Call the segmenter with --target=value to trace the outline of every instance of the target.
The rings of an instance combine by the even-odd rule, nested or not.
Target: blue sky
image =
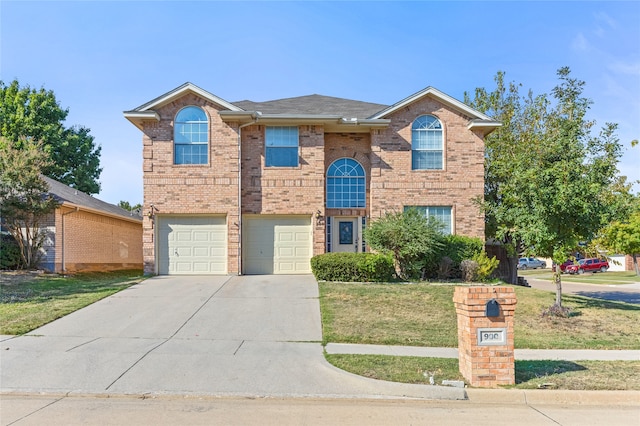
[[[633,180],[640,180],[640,146],[631,149],[629,141],[640,138],[640,2],[461,2],[364,2],[325,2],[109,1],[41,1],[0,1],[0,78],[7,83],[17,78],[21,84],[54,91],[61,106],[70,110],[66,125],[86,125],[102,149],[101,193],[96,197],[108,202],[142,202],[142,134],[122,114],[188,81],[228,101],[264,101],[314,93],[390,105],[430,85],[462,101],[465,91],[472,93],[476,87],[493,88],[496,71],[504,71],[508,81],[518,81],[536,94],[549,92],[557,84],[556,69],[569,65],[573,76],[587,82],[584,95],[594,101],[588,117],[597,121],[597,130],[606,122],[619,123],[618,135],[626,150],[619,170]]]

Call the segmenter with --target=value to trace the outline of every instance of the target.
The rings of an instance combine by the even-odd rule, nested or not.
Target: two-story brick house
[[[143,248],[146,273],[162,274],[263,274],[310,273],[310,257],[326,252],[367,250],[361,234],[367,223],[390,211],[399,211],[414,205],[445,223],[446,232],[478,237],[484,237],[484,218],[472,200],[483,195],[484,137],[500,124],[431,86],[390,106],[316,95],[261,102],[243,101],[230,103],[188,82],[139,107],[124,113],[125,117],[143,132],[144,227]]]

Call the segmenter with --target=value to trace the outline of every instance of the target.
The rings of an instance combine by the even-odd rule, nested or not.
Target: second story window
[[[365,203],[366,192],[365,183],[365,173],[363,167],[356,161],[350,158],[344,158],[334,161],[327,170],[326,179],[326,208],[365,208]]]
[[[193,106],[188,106],[179,111],[176,116],[174,128],[174,164],[208,164],[208,120],[204,111],[200,108]]]
[[[443,170],[443,134],[441,122],[436,117],[429,115],[424,115],[417,118],[412,125],[412,170]]]
[[[265,138],[266,138],[265,163],[265,167],[297,167],[299,163],[299,156],[298,149],[299,145],[298,128],[294,126],[274,126],[272,127],[266,127]]]

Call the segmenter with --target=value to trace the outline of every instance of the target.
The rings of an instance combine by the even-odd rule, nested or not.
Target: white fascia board
[[[243,111],[242,109],[230,103],[191,83],[188,82],[143,105],[134,109],[134,111],[146,111],[165,104],[184,95],[186,93],[191,92],[222,107],[232,111]]]
[[[455,109],[463,112],[472,117],[483,120],[493,121],[490,117],[474,109],[452,97],[432,87],[428,87],[379,112],[369,119],[377,119],[382,118],[408,105],[425,96],[430,95]]]

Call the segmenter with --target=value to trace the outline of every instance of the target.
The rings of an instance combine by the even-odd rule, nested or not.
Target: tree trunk
[[[640,274],[638,262],[637,258],[638,254],[634,254],[632,255],[634,264],[635,272],[637,276],[640,276]]]
[[[560,268],[558,265],[553,273],[554,282],[556,286],[556,296],[555,305],[559,307],[562,307],[562,294],[561,273]]]
[[[507,258],[508,266],[508,272],[509,274],[508,279],[508,283],[511,284],[518,284],[518,271],[517,267],[518,261],[518,257],[509,257]]]

